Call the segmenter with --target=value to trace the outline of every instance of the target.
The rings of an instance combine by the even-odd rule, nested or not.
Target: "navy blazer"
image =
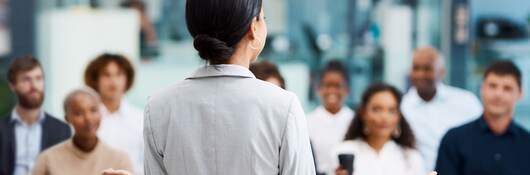
[[[0,120],[0,175],[12,175],[14,172],[15,163],[16,143],[15,134],[14,123],[11,119],[10,115]],[[42,151],[71,137],[71,130],[69,126],[65,123],[46,113],[42,126],[41,152]]]

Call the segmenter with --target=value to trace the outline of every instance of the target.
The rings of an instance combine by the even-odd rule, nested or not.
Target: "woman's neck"
[[[82,137],[74,134],[73,141],[74,146],[84,152],[89,152],[93,151],[96,147],[98,142],[98,140],[96,136],[92,137]]]
[[[248,48],[244,42],[240,42],[237,46],[234,53],[229,59],[227,63],[230,64],[238,65],[242,66],[246,68],[249,68],[252,61],[256,56],[254,50]]]
[[[109,113],[113,113],[119,110],[121,104],[121,100],[119,99],[112,99],[106,98],[108,99],[102,99],[102,102],[106,108],[109,112]]]
[[[366,141],[370,147],[376,151],[378,153],[382,150],[384,146],[390,139],[390,138],[374,136],[368,136],[366,139]]]
[[[228,64],[230,64],[239,65],[245,67],[245,68],[249,68],[250,66],[250,61],[249,59],[244,57],[245,56],[240,56],[234,55],[229,59]]]

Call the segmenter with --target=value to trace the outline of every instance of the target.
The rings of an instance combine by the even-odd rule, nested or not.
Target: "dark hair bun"
[[[234,49],[233,48],[228,46],[225,42],[213,37],[207,36],[209,35],[200,34],[194,37],[194,42],[193,42],[195,49],[199,52],[199,56],[203,59],[214,63],[218,62],[220,63],[228,61],[228,60],[233,53]]]

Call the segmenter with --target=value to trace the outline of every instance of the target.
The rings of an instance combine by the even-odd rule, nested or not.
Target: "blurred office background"
[[[525,99],[518,104],[516,120],[530,128],[530,16],[530,1],[526,0],[315,0],[265,0],[264,4],[269,33],[266,47],[259,58],[278,64],[287,84],[287,89],[296,93],[303,103],[306,111],[311,111],[319,102],[315,84],[320,70],[328,60],[341,59],[347,63],[351,77],[351,92],[347,102],[352,108],[358,104],[361,92],[372,82],[384,81],[395,85],[404,91],[411,85],[408,76],[413,48],[430,45],[440,49],[445,56],[448,72],[445,83],[467,89],[478,95],[483,70],[491,62],[498,59],[512,59],[524,72]],[[122,53],[134,61],[138,76],[126,99],[139,107],[143,107],[149,95],[188,76],[199,66],[207,64],[200,60],[192,45],[192,39],[187,32],[184,14],[185,0],[145,0],[140,3],[133,0],[50,0],[43,1],[27,0],[0,0],[0,114],[6,114],[11,110],[15,100],[8,87],[5,76],[7,66],[13,57],[31,53],[40,59],[44,65],[46,80],[46,92],[45,109],[57,116],[62,116],[61,104],[65,94],[73,88],[83,85],[82,74],[87,62],[102,52]]]

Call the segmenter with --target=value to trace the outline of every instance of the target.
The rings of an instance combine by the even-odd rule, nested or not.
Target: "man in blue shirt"
[[[14,60],[7,73],[10,88],[16,95],[17,99],[17,103],[10,116],[0,119],[0,175],[28,175],[37,156],[41,151],[62,141],[70,137],[71,132],[69,126],[55,118],[45,113],[41,108],[44,97],[44,78],[42,69],[40,64],[34,57],[26,56]]]
[[[436,170],[441,175],[526,175],[530,174],[530,134],[519,125],[513,122],[513,114],[516,104],[522,97],[521,81],[522,77],[520,70],[510,61],[500,61],[493,64],[486,70],[481,88],[481,95],[484,107],[484,114],[478,119],[462,126],[450,130],[443,138],[440,147],[436,166]]]

